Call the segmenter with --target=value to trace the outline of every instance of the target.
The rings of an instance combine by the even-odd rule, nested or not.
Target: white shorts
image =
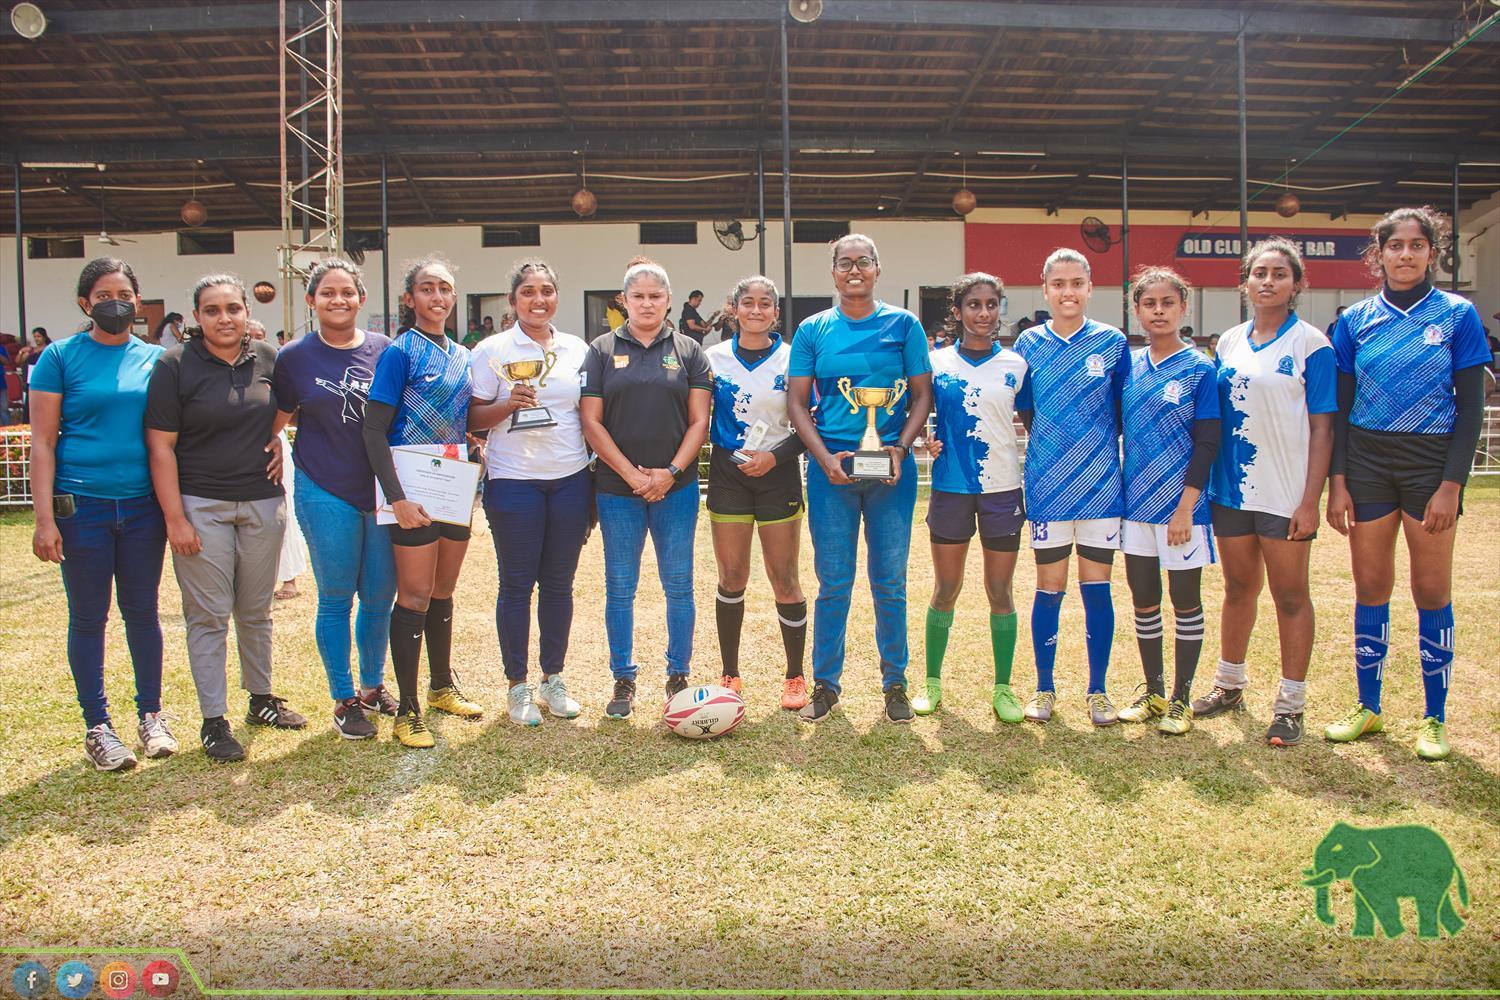
[[[1122,527],[1122,550],[1128,555],[1144,556],[1158,558],[1164,570],[1177,570],[1199,568],[1215,564],[1217,560],[1212,529],[1206,525],[1194,525],[1188,541],[1181,545],[1169,545],[1167,538],[1167,525],[1125,520]]]
[[[1097,548],[1115,550],[1121,548],[1121,518],[1097,518],[1062,521],[1030,521],[1030,544],[1032,549],[1043,549],[1059,547],[1075,543],[1080,546],[1089,546]]]

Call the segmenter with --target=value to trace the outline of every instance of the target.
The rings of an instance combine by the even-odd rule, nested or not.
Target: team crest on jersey
[[[785,374],[778,374],[775,378],[773,384],[773,391],[783,392],[787,391],[787,386]]]
[[[1086,362],[1088,374],[1092,377],[1103,377],[1105,373],[1105,364],[1103,356],[1098,354],[1093,354],[1088,357]]]
[[[1183,395],[1183,387],[1181,382],[1177,380],[1173,380],[1166,383],[1163,390],[1163,396],[1166,401],[1173,404],[1179,403]]]
[[[676,356],[669,353],[663,355],[661,364],[664,369],[668,371],[677,371],[681,366]]]
[[[1425,345],[1440,345],[1444,343],[1444,332],[1441,327],[1434,325],[1430,325],[1424,330],[1423,339]]]
[[[1015,389],[1017,386],[1015,375],[1013,372],[1007,372],[1004,377],[1004,384],[1006,388]]]
[[[1291,355],[1284,355],[1278,360],[1277,373],[1286,376],[1292,376],[1294,373],[1294,363]]]

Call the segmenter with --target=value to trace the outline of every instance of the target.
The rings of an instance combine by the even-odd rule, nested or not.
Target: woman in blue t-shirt
[[[375,520],[374,476],[362,442],[365,408],[378,359],[390,342],[386,336],[357,329],[356,320],[367,296],[359,268],[344,259],[330,258],[315,264],[308,278],[306,301],[317,319],[317,329],[280,350],[274,374],[278,432],[295,417],[298,428],[293,450],[295,514],[307,541],[318,591],[315,637],[334,701],[333,726],[345,740],[373,738],[376,729],[365,712],[395,717],[398,704],[383,683],[385,651],[397,583],[389,532]],[[356,593],[360,599],[353,630],[359,665],[359,689],[357,693],[350,670],[350,618]]]
[[[152,491],[143,424],[150,374],[162,350],[130,335],[140,293],[138,280],[129,265],[117,258],[98,258],[85,265],[77,285],[77,304],[93,323],[87,331],[52,344],[42,352],[31,373],[31,486],[35,509],[34,552],[39,559],[60,564],[68,603],[68,657],[86,727],[85,754],[100,771],[134,768],[138,760],[113,729],[104,686],[105,630],[113,585],[125,627],[135,678],[139,738],[148,758],[167,757],[179,748],[161,712],[162,636],[158,618],[158,593],[166,542],[164,518]]]

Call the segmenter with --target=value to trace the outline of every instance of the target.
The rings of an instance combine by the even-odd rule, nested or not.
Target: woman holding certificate
[[[500,578],[495,612],[503,665],[509,683],[508,714],[513,724],[540,726],[542,709],[557,718],[575,718],[580,710],[561,680],[573,614],[573,583],[581,548],[590,528],[593,487],[579,413],[579,376],[588,347],[581,338],[558,331],[551,323],[559,303],[557,274],[542,260],[522,260],[511,270],[509,300],[517,325],[482,341],[471,354],[472,397],[468,423],[472,430],[491,429],[486,450],[485,514],[490,524]],[[537,589],[542,681],[535,690],[527,683],[532,590]]]
[[[423,721],[418,694],[418,664],[425,635],[431,673],[428,708],[469,719],[480,718],[483,708],[464,696],[451,669],[453,595],[471,532],[461,510],[448,511],[448,520],[439,520],[422,505],[408,498],[397,470],[397,456],[408,469],[464,458],[470,395],[469,351],[446,336],[445,327],[457,301],[452,270],[442,258],[431,254],[413,263],[406,272],[402,302],[413,321],[379,357],[365,410],[363,440],[378,486],[396,522],[388,526],[394,547],[398,597],[391,617],[390,648],[400,698],[393,735],[406,748],[432,748],[436,742]]]

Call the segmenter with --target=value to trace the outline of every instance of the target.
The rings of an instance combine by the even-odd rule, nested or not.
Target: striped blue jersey
[[[1028,363],[1032,389],[1033,414],[1025,462],[1025,492],[1028,512],[1034,521],[1062,521],[1123,516],[1124,508],[1120,458],[1118,409],[1130,364],[1126,337],[1116,328],[1088,319],[1082,328],[1066,339],[1053,331],[1050,323],[1028,329],[1016,340],[1015,349]]]
[[[989,357],[973,361],[951,346],[932,352],[936,438],[943,446],[932,467],[932,488],[943,493],[976,494],[1010,491],[1020,488],[1022,481],[1014,419],[1015,411],[1032,409],[1026,362],[1019,354],[995,344]]]
[[[704,351],[714,376],[713,409],[710,439],[716,448],[733,450],[743,447],[748,430],[758,421],[764,421],[769,429],[759,450],[773,450],[793,434],[788,415],[786,373],[792,349],[775,334],[772,352],[753,364],[746,364],[737,352],[738,337],[714,345]]]
[[[1158,364],[1152,362],[1149,346],[1132,352],[1130,374],[1123,391],[1123,429],[1125,518],[1151,524],[1169,523],[1185,486],[1185,476],[1193,449],[1193,429],[1196,420],[1218,419],[1220,414],[1217,382],[1213,363],[1191,346],[1185,346]],[[1212,522],[1206,490],[1199,497],[1193,511],[1193,524],[1207,525]]]
[[[391,445],[465,444],[469,402],[472,391],[470,376],[470,351],[449,338],[443,348],[418,331],[409,329],[398,336],[380,356],[368,397],[369,401],[395,406],[396,414],[387,437]]]
[[[1405,313],[1379,294],[1350,306],[1338,320],[1332,339],[1338,370],[1356,376],[1356,395],[1350,419],[1354,425],[1373,431],[1437,434],[1451,433],[1455,425],[1454,372],[1492,361],[1479,314],[1468,300],[1435,288]]]

